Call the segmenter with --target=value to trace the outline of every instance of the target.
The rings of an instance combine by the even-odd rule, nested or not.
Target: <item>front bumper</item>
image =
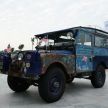
[[[30,68],[32,67],[30,63],[29,62],[21,61],[18,60],[16,61],[15,62],[10,64],[9,68],[8,75],[13,76],[25,78],[36,80],[40,79],[39,78],[39,74],[35,74],[37,73],[35,72]]]

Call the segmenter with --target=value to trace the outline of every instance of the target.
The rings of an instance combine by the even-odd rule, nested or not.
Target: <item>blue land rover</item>
[[[35,35],[35,39],[37,43],[36,50],[15,51],[11,53],[8,53],[4,52],[0,53],[0,72],[8,75],[7,80],[9,86],[13,91],[18,92],[22,92],[28,89],[31,85],[38,86],[39,93],[42,98],[43,99],[47,102],[54,102],[60,99],[62,96],[64,92],[66,83],[71,83],[74,79],[75,78],[82,78],[89,79],[91,82],[94,88],[99,88],[103,87],[106,78],[105,69],[107,69],[108,65],[108,33],[104,31],[98,29],[87,27],[73,27],[75,28],[71,28],[57,31],[40,34]]]

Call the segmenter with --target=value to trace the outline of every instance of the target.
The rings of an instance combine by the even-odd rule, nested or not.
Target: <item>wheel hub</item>
[[[53,86],[56,88],[59,88],[60,86],[60,82],[54,82]]]
[[[56,77],[52,78],[52,80],[50,82],[50,91],[55,94],[59,92],[60,86],[60,82],[57,77]]]

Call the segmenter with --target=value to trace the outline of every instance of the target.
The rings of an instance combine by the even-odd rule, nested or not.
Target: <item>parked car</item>
[[[98,29],[87,27],[76,27],[47,33],[39,34],[35,35],[35,39],[37,40],[38,45],[36,46],[36,50],[30,50],[20,51],[9,53],[1,53],[0,56],[0,72],[8,75],[7,80],[9,86],[13,91],[18,92],[22,92],[27,90],[31,85],[38,86],[39,93],[42,98],[43,99],[47,102],[54,102],[60,99],[62,96],[64,92],[66,83],[71,83],[74,79],[75,78],[82,78],[89,79],[91,82],[94,88],[100,88],[104,85],[106,77],[105,71],[108,67],[108,33],[104,31]]]

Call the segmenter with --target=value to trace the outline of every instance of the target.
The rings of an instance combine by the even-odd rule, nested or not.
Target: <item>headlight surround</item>
[[[26,63],[26,67],[29,68],[30,67],[30,63]]]
[[[19,53],[18,56],[18,60],[22,60],[24,56],[24,54],[23,53]]]
[[[26,57],[27,60],[31,60],[31,56],[32,58],[31,54],[27,54]]]

